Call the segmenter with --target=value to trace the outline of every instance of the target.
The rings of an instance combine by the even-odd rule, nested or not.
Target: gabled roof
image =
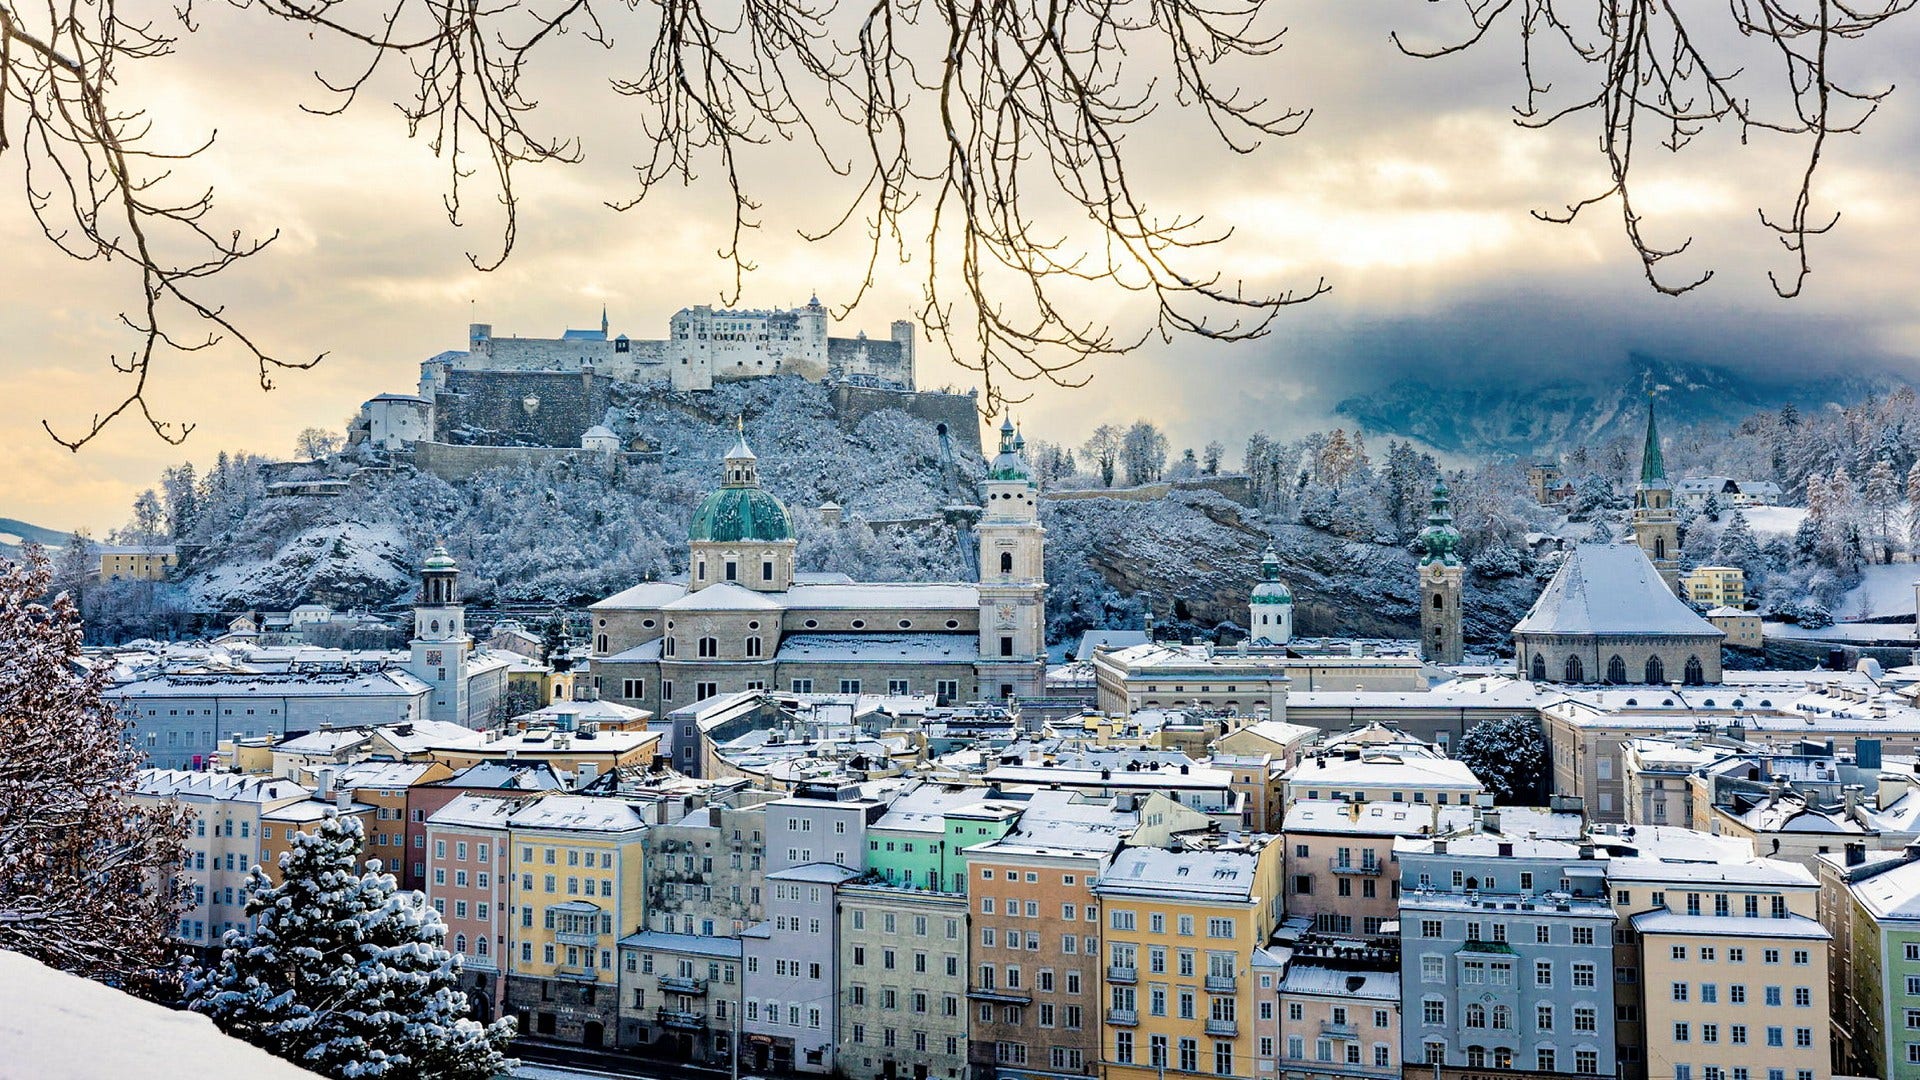
[[[1526,616],[1512,630],[1518,634],[1684,636],[1719,639],[1725,633],[1696,614],[1667,587],[1641,548],[1634,544],[1578,544],[1562,564]]]
[[[777,600],[732,582],[721,582],[663,604],[662,611],[723,611],[756,610],[769,611],[780,610],[783,605]]]

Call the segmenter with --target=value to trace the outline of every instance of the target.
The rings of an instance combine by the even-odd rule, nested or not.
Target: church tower
[[[1450,494],[1443,479],[1435,479],[1428,525],[1419,533],[1424,549],[1419,565],[1421,608],[1421,655],[1427,662],[1456,665],[1463,660],[1463,621],[1462,598],[1464,569],[1456,552],[1460,539],[1450,511]]]
[[[1038,490],[1019,451],[1023,442],[1009,420],[1002,420],[999,452],[992,462],[985,484],[987,502],[976,530],[979,564],[979,691],[988,700],[1040,696],[1045,674],[1044,529],[1037,520]]]
[[[1293,599],[1290,588],[1280,577],[1280,560],[1271,542],[1264,551],[1260,566],[1260,579],[1251,592],[1249,605],[1248,640],[1252,646],[1284,647],[1290,642],[1293,616]]]
[[[467,663],[473,640],[466,634],[464,605],[458,595],[459,566],[443,544],[437,544],[421,568],[422,585],[414,611],[414,629],[407,670],[432,688],[426,718],[471,726],[468,711]]]
[[[1643,549],[1665,583],[1678,595],[1678,527],[1672,504],[1673,491],[1665,471],[1652,400],[1649,396],[1647,425],[1640,479],[1635,491],[1631,528],[1635,542]]]

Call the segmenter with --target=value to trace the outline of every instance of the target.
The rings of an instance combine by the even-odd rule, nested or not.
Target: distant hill
[[[1901,384],[1894,376],[1869,374],[1782,379],[1758,376],[1715,365],[1671,362],[1636,355],[1624,379],[1617,372],[1528,383],[1522,380],[1431,383],[1418,378],[1401,379],[1376,392],[1348,397],[1335,406],[1336,413],[1357,423],[1366,433],[1412,438],[1441,451],[1470,455],[1546,456],[1580,445],[1597,446],[1617,436],[1633,436],[1643,426],[1645,389],[1660,386],[1659,406],[1663,427],[1733,424],[1757,412],[1777,409],[1790,402],[1807,412],[1831,404],[1848,405]]]
[[[22,545],[28,542],[38,543],[46,547],[53,548],[64,546],[71,538],[69,534],[9,518],[0,518],[0,556],[11,557],[18,554]]]

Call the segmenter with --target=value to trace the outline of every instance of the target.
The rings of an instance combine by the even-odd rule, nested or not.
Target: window
[[[1446,1021],[1446,1005],[1444,1000],[1436,999],[1428,999],[1423,1002],[1423,1023],[1427,1025],[1443,1025]],[[1290,1011],[1294,1008],[1299,1006],[1290,1006]]]

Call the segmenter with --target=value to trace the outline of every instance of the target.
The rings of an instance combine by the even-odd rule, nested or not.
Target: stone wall
[[[414,467],[450,482],[458,482],[490,468],[537,467],[549,462],[568,460],[585,461],[606,460],[603,455],[571,447],[459,445],[437,442],[419,442],[411,445]],[[627,463],[657,459],[658,454],[624,453],[614,457],[616,461]]]
[[[1051,490],[1042,493],[1044,499],[1059,501],[1095,499],[1113,499],[1136,502],[1149,502],[1164,499],[1178,491],[1213,491],[1243,505],[1252,506],[1254,502],[1250,479],[1244,476],[1229,475],[1173,480],[1122,488]]]
[[[477,371],[455,369],[447,373],[445,388],[436,393],[434,435],[436,441],[578,448],[582,433],[602,420],[607,407],[610,380],[579,372]]]
[[[904,391],[837,383],[831,388],[834,410],[841,423],[850,426],[866,416],[884,409],[896,409],[914,417],[943,426],[955,445],[970,451],[977,456],[981,454],[980,420],[977,395],[931,391]]]

